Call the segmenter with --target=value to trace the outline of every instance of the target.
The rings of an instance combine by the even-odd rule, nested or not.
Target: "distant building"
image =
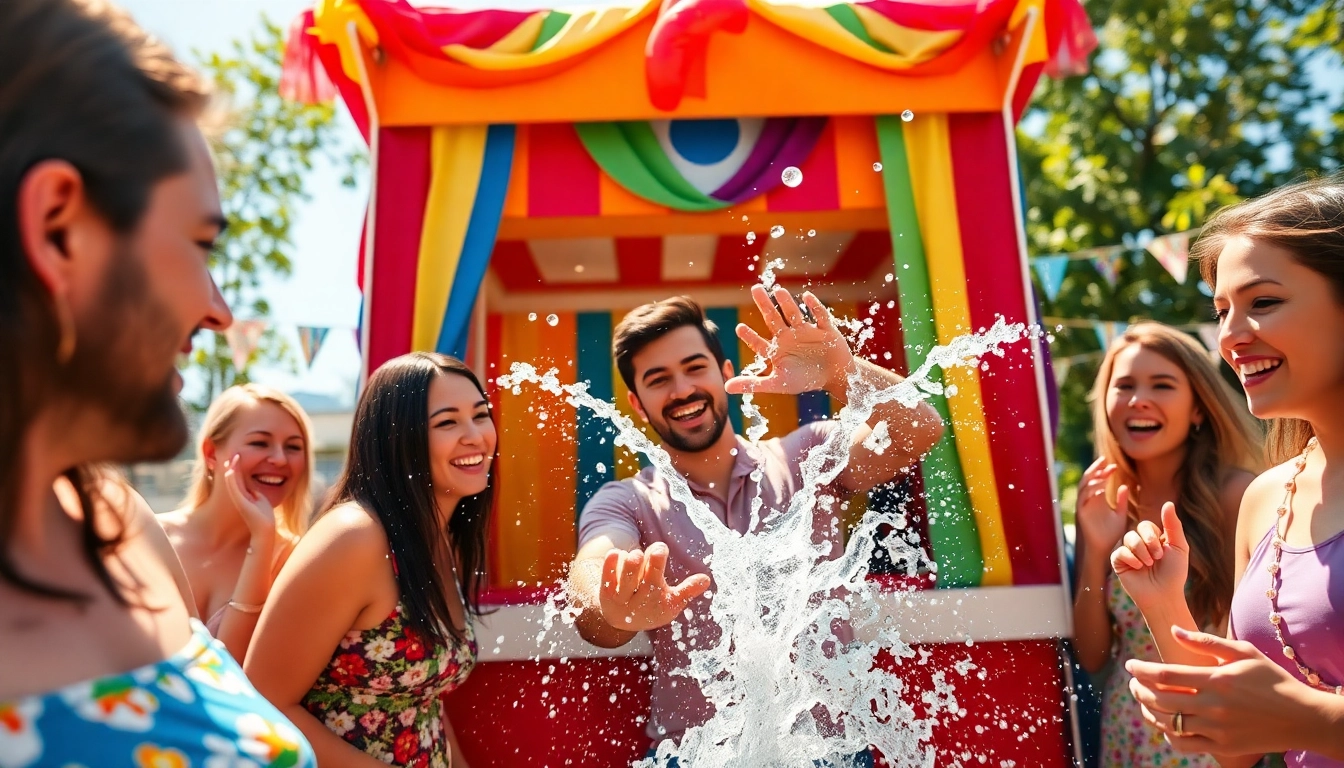
[[[311,438],[315,461],[315,473],[311,488],[315,498],[321,500],[344,466],[353,422],[353,406],[327,394],[295,392],[291,394],[309,415],[313,430]],[[172,461],[153,464],[138,464],[125,468],[127,477],[156,513],[166,512],[178,507],[186,494],[195,460],[195,449],[201,415],[192,414],[189,418],[191,439],[183,453]]]

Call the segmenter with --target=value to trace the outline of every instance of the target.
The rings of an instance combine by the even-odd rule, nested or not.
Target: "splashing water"
[[[781,181],[786,187],[795,188],[799,186],[803,180],[803,175],[800,169],[793,166],[789,166],[784,169],[781,176]]]
[[[559,321],[558,315],[551,313],[546,318],[546,323],[550,326],[554,327],[558,325]]]
[[[528,363],[516,363],[497,383],[516,394],[529,383],[616,426],[615,444],[645,455],[714,550],[709,565],[715,588],[709,615],[722,631],[716,645],[690,651],[690,667],[680,673],[695,680],[717,711],[709,723],[686,730],[679,746],[664,740],[654,758],[636,763],[637,768],[664,767],[672,756],[697,768],[746,765],[774,768],[812,768],[814,762],[857,753],[872,744],[895,766],[933,766],[935,754],[928,742],[940,718],[959,710],[946,670],[933,673],[934,689],[921,692],[926,713],[921,717],[903,697],[907,687],[899,676],[882,668],[881,657],[896,659],[898,668],[917,654],[880,615],[876,591],[866,578],[870,555],[878,545],[878,525],[890,523],[900,532],[908,527],[902,513],[869,513],[853,533],[841,557],[828,561],[829,546],[813,543],[813,515],[839,516],[839,500],[822,492],[846,467],[851,436],[866,423],[878,405],[895,402],[912,408],[931,395],[947,393],[930,375],[934,369],[977,365],[985,354],[1003,355],[1002,347],[1038,332],[1000,319],[988,330],[955,338],[948,345],[934,347],[921,365],[902,382],[879,391],[858,376],[849,379],[848,403],[835,418],[837,425],[823,444],[812,449],[801,464],[802,490],[790,499],[789,508],[761,520],[759,497],[753,501],[750,533],[744,535],[726,527],[691,491],[667,455],[611,403],[590,396],[587,383],[561,384],[556,368],[542,373]],[[880,544],[912,577],[923,566],[936,573],[937,565],[901,535],[889,535]],[[578,595],[556,595],[547,603],[539,644],[557,618],[570,624],[581,609]],[[748,396],[743,396],[748,439],[755,443],[765,434],[765,421]],[[848,622],[858,636],[873,636],[872,641],[839,643],[831,632],[838,622]],[[873,334],[871,328],[855,321],[842,322],[860,344]],[[892,442],[882,421],[870,439],[884,450]],[[761,278],[773,285],[773,270],[784,265],[778,260],[766,265]],[[759,356],[742,373],[763,371],[769,364]]]
[[[908,109],[901,112],[901,119],[905,122],[911,122],[914,118],[914,112]]]
[[[882,163],[878,162],[874,162],[872,167],[875,172],[880,172],[884,169]]]
[[[777,238],[782,236],[785,232],[785,228],[781,225],[773,225],[770,230],[770,234],[771,238]]]

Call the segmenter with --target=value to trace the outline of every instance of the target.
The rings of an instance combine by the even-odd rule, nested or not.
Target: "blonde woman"
[[[267,598],[273,580],[306,527],[313,507],[310,492],[313,460],[310,445],[310,425],[306,414],[294,399],[269,387],[249,384],[228,388],[211,404],[200,431],[193,480],[182,508],[158,517],[186,570],[199,614],[208,618],[206,625],[238,661],[244,659],[263,604]]]
[[[1213,766],[1212,758],[1191,757],[1187,764],[1165,743],[1160,732],[1145,724],[1128,690],[1129,678],[1123,664],[1130,659],[1157,660],[1158,651],[1139,611],[1110,570],[1109,555],[1127,532],[1143,521],[1158,521],[1164,503],[1176,502],[1191,542],[1191,579],[1187,590],[1190,606],[1202,626],[1219,627],[1225,622],[1233,590],[1232,561],[1237,509],[1243,493],[1260,466],[1257,427],[1199,344],[1185,334],[1162,324],[1149,322],[1133,326],[1107,351],[1093,389],[1094,426],[1099,458],[1085,473],[1078,496],[1079,587],[1075,600],[1075,639],[1079,662],[1093,674],[1115,661],[1103,687],[1102,766],[1167,765]]]

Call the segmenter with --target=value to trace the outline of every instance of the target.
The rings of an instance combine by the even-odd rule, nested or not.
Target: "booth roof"
[[[1095,42],[1078,0],[862,0],[821,5],[774,0],[616,0],[614,6],[526,11],[415,6],[406,0],[321,0],[292,27],[282,88],[289,96],[309,100],[330,96],[332,82],[362,127],[367,128],[371,104],[382,126],[549,122],[797,115],[896,114],[908,109],[926,112],[999,111],[1007,104],[1019,110],[1044,67],[1074,71]]]

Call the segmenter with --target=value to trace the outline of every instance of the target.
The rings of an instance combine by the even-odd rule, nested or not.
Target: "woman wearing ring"
[[[1228,640],[1197,631],[1184,597],[1190,547],[1173,505],[1163,507],[1161,528],[1148,521],[1126,535],[1111,560],[1122,584],[1143,612],[1166,663],[1129,661],[1132,691],[1146,718],[1181,752],[1214,754],[1225,768],[1254,766],[1266,753],[1284,752],[1286,764],[1295,768],[1344,767],[1344,406],[1344,178],[1336,176],[1290,186],[1217,213],[1194,248],[1204,279],[1213,287],[1221,356],[1238,372],[1253,415],[1272,420],[1268,447],[1271,458],[1280,463],[1251,482],[1239,510],[1235,555],[1237,585],[1231,605]]]

